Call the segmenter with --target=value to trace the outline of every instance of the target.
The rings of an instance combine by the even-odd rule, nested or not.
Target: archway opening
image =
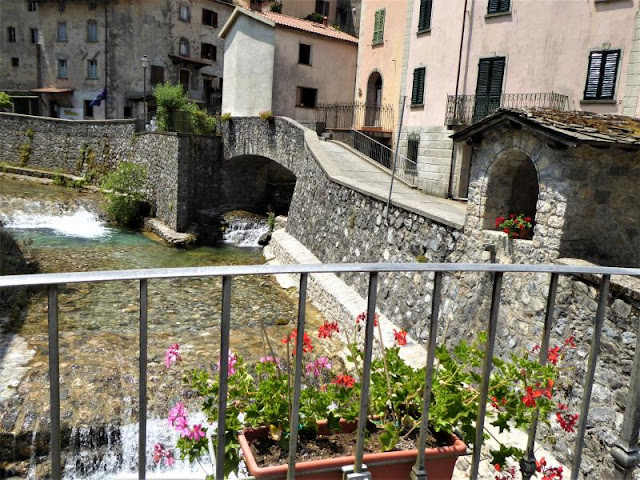
[[[383,83],[382,78],[379,72],[373,71],[369,77],[367,84],[367,89],[365,121],[365,126],[369,126],[380,127],[380,108],[382,104],[382,89]]]
[[[522,214],[535,220],[539,190],[537,171],[531,159],[524,152],[514,151],[495,161],[490,170],[486,192],[483,227],[485,229],[495,229],[495,219],[501,216],[506,217],[510,214]]]

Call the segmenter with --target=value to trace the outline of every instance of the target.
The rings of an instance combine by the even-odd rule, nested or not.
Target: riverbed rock
[[[261,235],[258,240],[258,244],[262,246],[264,246],[268,244],[270,242],[271,238],[271,234],[272,233],[268,232]]]

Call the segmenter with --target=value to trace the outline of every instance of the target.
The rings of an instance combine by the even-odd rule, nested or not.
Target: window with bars
[[[57,25],[57,40],[62,42],[63,41],[67,42],[67,26],[66,22],[59,22]]]
[[[7,39],[8,43],[15,43],[16,41],[16,32],[15,27],[14,27],[11,26],[7,28]]]
[[[69,78],[68,77],[68,64],[66,59],[58,59],[58,78],[63,79]]]
[[[405,170],[415,172],[416,170],[418,158],[420,141],[420,136],[417,132],[412,132],[408,134],[407,154],[407,158],[412,162],[406,162]]]
[[[421,67],[414,69],[413,80],[411,103],[412,106],[420,105],[424,105],[424,94],[426,71],[426,67]]]
[[[88,64],[87,77],[90,79],[97,79],[98,77],[98,63],[96,59],[90,59],[89,61],[88,59]]]
[[[586,84],[584,94],[584,100],[613,100],[615,97],[615,89],[621,50],[610,50],[594,51],[590,52]]]
[[[386,9],[380,9],[375,12],[374,23],[374,29],[372,45],[377,45],[382,44],[384,39],[384,28]]]
[[[510,0],[488,0],[488,7],[487,14],[505,13],[510,11]]]
[[[418,32],[427,31],[431,29],[431,16],[432,10],[433,0],[420,0],[420,6],[418,22]]]
[[[93,20],[89,20],[87,23],[87,41],[90,42],[97,42],[98,40],[98,30],[97,21]]]

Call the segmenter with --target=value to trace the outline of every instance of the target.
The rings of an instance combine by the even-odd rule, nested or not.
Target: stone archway
[[[485,205],[483,219],[483,229],[495,229],[495,219],[500,216],[506,216],[510,213],[523,213],[527,216],[535,219],[539,194],[538,172],[534,164],[527,154],[520,150],[512,150],[500,155],[493,163],[489,170],[487,186],[485,193]]]

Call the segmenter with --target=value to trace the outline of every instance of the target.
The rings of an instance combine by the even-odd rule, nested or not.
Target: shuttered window
[[[603,51],[594,51],[590,53],[586,84],[584,94],[584,100],[599,100],[614,99],[615,91],[615,86],[621,50],[605,50]]]
[[[383,43],[384,33],[385,13],[385,9],[382,9],[375,12],[374,28],[374,32],[372,44],[377,45]]]
[[[476,91],[473,121],[474,123],[493,113],[500,107],[503,80],[505,65],[505,57],[492,57],[494,58],[480,59],[478,71],[478,77]]]
[[[425,83],[426,67],[421,67],[414,69],[413,82],[411,102],[412,105],[422,105],[424,102],[424,91]]]
[[[431,26],[431,16],[433,0],[421,0],[420,3],[419,19],[418,24],[418,32],[430,30]]]
[[[502,13],[510,11],[510,0],[488,0],[488,14]]]

